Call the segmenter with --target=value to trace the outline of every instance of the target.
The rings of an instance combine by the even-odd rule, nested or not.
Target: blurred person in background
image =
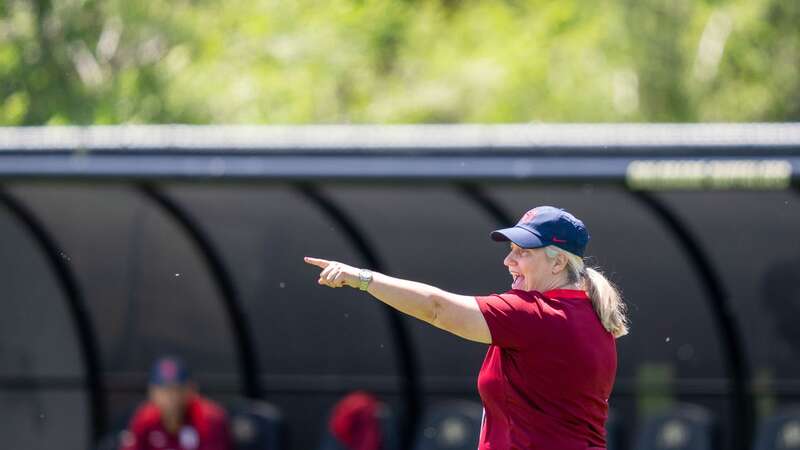
[[[601,449],[606,448],[605,425],[617,367],[616,338],[628,333],[625,306],[618,290],[601,272],[585,265],[584,254],[590,235],[582,221],[560,208],[541,206],[527,212],[514,227],[491,232],[492,240],[510,242],[510,251],[503,261],[512,278],[510,289],[505,293],[486,296],[469,296],[454,294],[426,284],[395,278],[333,261],[307,257],[304,261],[322,269],[317,283],[330,287],[353,287],[365,291],[391,307],[466,339],[490,345],[478,377],[478,389],[485,410],[479,440],[479,449],[572,450]],[[447,252],[447,247],[458,243],[444,242],[435,251]],[[450,260],[454,267],[464,261]]]
[[[332,410],[327,425],[327,433],[319,450],[386,450],[392,448],[388,441],[392,439],[385,427],[388,418],[385,405],[374,395],[365,391],[353,391],[337,402]]]
[[[227,415],[224,409],[212,401],[203,397],[198,393],[188,368],[180,358],[167,356],[158,359],[153,365],[149,379],[148,400],[138,408],[131,420],[127,431],[123,433],[120,450],[233,450],[232,440]]]

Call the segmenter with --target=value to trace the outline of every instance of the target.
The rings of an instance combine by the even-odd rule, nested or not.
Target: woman
[[[528,211],[514,227],[495,231],[490,235],[494,241],[510,241],[510,251],[503,262],[512,277],[511,290],[502,294],[475,297],[455,294],[421,283],[400,279],[331,261],[306,257],[305,261],[322,269],[317,283],[331,287],[347,286],[361,289],[394,308],[466,339],[490,345],[478,378],[478,388],[485,410],[478,450],[581,450],[605,447],[605,423],[616,370],[615,339],[628,333],[624,304],[616,288],[599,271],[585,266],[583,258],[589,235],[583,223],[568,212],[551,206],[541,206]]]

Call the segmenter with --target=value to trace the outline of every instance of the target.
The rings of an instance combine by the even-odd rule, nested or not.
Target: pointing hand
[[[339,262],[305,256],[304,261],[308,264],[315,266],[322,269],[319,275],[318,284],[335,288],[344,286],[359,287],[359,269]]]

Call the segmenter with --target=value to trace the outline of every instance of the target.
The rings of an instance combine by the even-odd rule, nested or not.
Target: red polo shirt
[[[160,410],[151,402],[147,402],[139,408],[132,419],[128,431],[123,433],[121,450],[233,450],[229,426],[226,413],[219,405],[196,394],[190,400],[186,409],[185,422],[178,432],[173,434],[167,431],[162,424]]]
[[[478,389],[486,411],[480,438],[479,450],[585,450],[592,447],[605,447],[605,423],[608,411],[608,400],[614,383],[617,362],[615,339],[601,324],[585,291],[560,289],[543,292],[514,290],[501,294],[475,298],[491,332],[492,342],[478,376]]]

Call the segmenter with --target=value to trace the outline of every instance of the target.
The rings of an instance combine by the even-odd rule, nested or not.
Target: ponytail
[[[626,315],[626,306],[622,300],[621,294],[615,285],[604,276],[601,272],[594,268],[587,267],[584,271],[587,284],[586,289],[589,297],[591,298],[594,309],[605,328],[616,338],[623,336],[628,334],[628,321]]]
[[[615,285],[602,274],[598,269],[585,266],[584,260],[580,257],[554,246],[549,246],[544,248],[549,259],[556,257],[558,253],[563,253],[568,258],[568,282],[577,283],[582,277],[585,281],[585,287],[587,294],[591,300],[594,310],[605,329],[617,338],[628,334],[628,321],[626,315],[627,309],[622,299],[621,293]]]

